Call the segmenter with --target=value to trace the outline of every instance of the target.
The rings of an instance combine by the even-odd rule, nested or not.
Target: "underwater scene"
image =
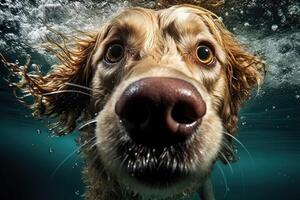
[[[239,118],[239,129],[234,142],[237,152],[237,161],[226,165],[219,161],[215,164],[212,177],[213,188],[217,200],[300,200],[300,44],[300,2],[296,0],[284,0],[280,1],[268,0],[223,0],[221,5],[214,12],[221,18],[228,29],[253,52],[259,54],[265,61],[267,65],[264,83],[258,93],[254,92],[251,98],[241,110]],[[81,176],[81,169],[84,164],[78,143],[79,131],[74,131],[66,136],[57,136],[48,128],[49,123],[48,119],[38,120],[33,118],[29,109],[16,100],[13,88],[5,80],[8,75],[8,71],[0,61],[0,200],[83,200],[84,186]],[[54,56],[45,50],[42,45],[54,30],[70,36],[78,31],[97,30],[102,24],[123,9],[136,5],[150,8],[155,6],[155,2],[148,0],[124,1],[80,0],[0,0],[0,52],[7,61],[25,65],[30,57],[31,67],[41,67],[42,72],[47,72],[57,61]],[[200,199],[196,194],[189,199],[195,200]],[[198,0],[199,6],[204,1]]]

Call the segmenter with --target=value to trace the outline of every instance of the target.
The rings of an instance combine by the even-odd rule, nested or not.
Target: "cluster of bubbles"
[[[12,60],[20,59],[20,63],[24,63],[29,56],[33,62],[46,66],[52,65],[54,61],[53,57],[43,51],[40,47],[41,43],[45,42],[46,36],[53,30],[72,35],[77,31],[96,30],[106,21],[119,11],[130,6],[130,1],[77,0],[76,1],[66,0],[5,0],[0,3],[0,52]],[[225,24],[228,24],[228,28],[236,34],[240,40],[248,44],[251,50],[261,55],[266,61],[268,65],[267,74],[266,85],[275,88],[287,83],[300,85],[300,68],[299,64],[300,42],[299,26],[300,12],[300,7],[299,2],[293,0],[289,1],[283,0],[278,5],[269,0],[258,1],[256,0],[248,0],[243,3],[238,4],[233,1],[225,1],[225,7],[220,11],[216,11],[222,18]],[[154,3],[149,0],[144,0],[140,3],[148,7]]]

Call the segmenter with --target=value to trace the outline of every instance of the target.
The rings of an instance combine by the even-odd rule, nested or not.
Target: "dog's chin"
[[[126,173],[121,181],[122,185],[129,191],[144,197],[154,197],[158,199],[162,198],[173,197],[181,195],[184,193],[185,195],[193,193],[198,186],[197,182],[193,181],[190,176],[180,176],[172,175],[175,177],[166,177],[165,173],[163,177],[158,177],[162,172],[152,172],[148,174],[147,173],[139,174],[130,174]]]
[[[118,145],[117,152],[119,159],[120,157],[119,163],[121,166],[120,180],[127,188],[135,193],[138,193],[142,195],[163,197],[176,195],[180,193],[189,193],[189,191],[193,191],[204,178],[207,174],[207,170],[199,169],[195,169],[195,165],[189,157],[190,152],[187,144],[185,144],[160,148],[148,147],[140,144],[138,145],[128,139],[125,143],[123,139],[123,143]]]
[[[122,185],[124,185],[127,190],[144,197],[147,199],[147,197],[152,198],[160,199],[180,197],[182,195],[190,195],[200,186],[203,175],[202,177],[193,173],[188,171],[187,169],[183,171],[179,170],[175,170],[170,167],[165,166],[161,166],[156,169],[148,170],[143,169],[145,168],[137,168],[133,171],[125,167],[123,169],[121,181]]]
[[[127,190],[144,197],[151,197],[162,198],[171,197],[179,194],[184,192],[187,193],[187,188],[190,192],[192,187],[191,185],[192,179],[190,175],[180,171],[176,171],[171,172],[171,169],[167,168],[162,168],[155,170],[146,170],[137,168],[133,173],[130,169],[125,168],[121,174],[121,183]]]
[[[129,176],[138,184],[151,188],[166,188],[175,186],[179,183],[184,182],[189,179],[190,179],[191,175],[191,173],[190,173],[186,170],[175,169],[170,166],[155,166],[155,163],[153,167],[149,166],[138,167],[134,169],[126,167],[124,167],[124,173],[125,173]]]

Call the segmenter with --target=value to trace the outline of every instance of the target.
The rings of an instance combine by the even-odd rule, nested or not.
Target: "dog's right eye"
[[[197,51],[197,56],[200,62],[204,64],[208,64],[212,62],[214,57],[212,50],[206,45],[202,44],[198,46]]]
[[[112,44],[108,47],[106,52],[105,59],[108,63],[114,63],[118,62],[123,58],[124,54],[124,48],[122,44],[118,43],[114,43]]]

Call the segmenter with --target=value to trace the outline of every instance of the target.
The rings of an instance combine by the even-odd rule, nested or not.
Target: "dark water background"
[[[267,1],[246,1],[248,4],[226,4],[226,8],[219,13],[230,30],[236,33],[239,39],[247,42],[252,50],[261,53],[266,59],[269,65],[266,82],[260,95],[248,102],[241,113],[239,139],[247,149],[249,153],[237,142],[239,161],[232,165],[232,172],[229,166],[219,163],[214,167],[213,182],[217,200],[262,200],[266,199],[279,200],[287,199],[292,200],[300,200],[300,72],[299,61],[300,47],[299,24],[299,1],[276,1],[275,5]],[[81,199],[84,190],[80,175],[80,170],[83,162],[77,149],[75,140],[78,136],[77,131],[65,137],[54,137],[47,128],[47,121],[40,121],[32,119],[29,111],[16,101],[11,88],[0,78],[0,199],[37,200],[56,200]],[[47,31],[44,24],[38,18],[47,19],[47,25],[69,33],[72,28],[82,27],[86,29],[95,27],[95,19],[102,21],[113,12],[121,7],[127,7],[128,3],[111,3],[96,1],[73,1],[78,4],[62,1],[24,1],[1,1],[0,8],[0,51],[9,59],[13,61],[18,59],[20,63],[24,62],[27,55],[31,55],[34,63],[43,64],[46,69],[53,63],[52,59],[36,46]],[[67,20],[64,16],[69,16],[77,7],[82,8],[82,12]],[[1,76],[5,76],[7,72],[1,67]],[[69,158],[63,165],[59,165],[65,158]],[[63,5],[68,13],[61,11]],[[98,15],[102,8],[102,16]]]

